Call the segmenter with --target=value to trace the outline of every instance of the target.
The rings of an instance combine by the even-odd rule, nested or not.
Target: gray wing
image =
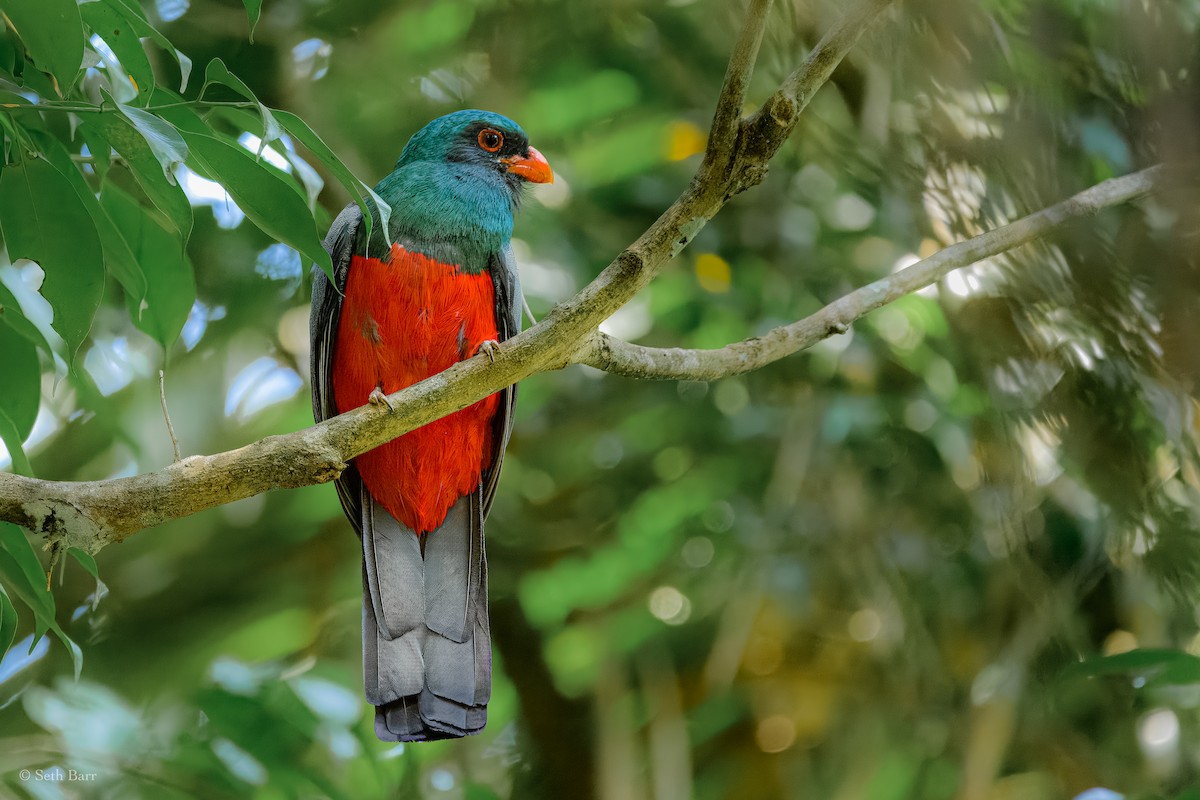
[[[492,256],[489,268],[492,276],[497,310],[497,327],[500,341],[504,341],[518,334],[521,329],[523,302],[519,275],[511,247],[507,245],[500,253]],[[513,385],[502,390],[500,404],[494,420],[493,451],[492,465],[483,477],[483,517],[488,515],[494,497],[503,460],[515,417],[517,386]]]
[[[341,211],[332,224],[322,245],[331,257],[336,285],[318,268],[314,268],[312,299],[310,318],[310,356],[313,417],[319,422],[338,414],[333,395],[332,362],[344,292],[351,259],[358,244],[362,228],[362,213],[356,204],[350,204]],[[351,464],[335,482],[340,502],[356,530],[361,534],[361,480],[355,467]]]

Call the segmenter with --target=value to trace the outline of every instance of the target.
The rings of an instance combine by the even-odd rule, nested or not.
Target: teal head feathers
[[[554,179],[547,161],[529,142],[524,130],[513,121],[496,113],[478,110],[462,110],[435,119],[413,135],[401,153],[393,172],[377,185],[376,192],[392,206],[389,228],[393,241],[440,258],[450,257],[463,268],[472,272],[485,268],[487,255],[505,247],[511,236],[514,213],[525,183],[548,183]]]

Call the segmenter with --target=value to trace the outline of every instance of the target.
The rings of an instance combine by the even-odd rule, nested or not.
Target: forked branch
[[[1015,248],[1043,236],[1065,222],[1150,193],[1162,177],[1164,167],[1158,166],[1100,183],[1061,202],[1009,224],[949,246],[927,258],[839,298],[812,315],[759,336],[709,350],[642,347],[597,332],[576,355],[575,361],[617,374],[639,379],[713,380],[754,370],[806,348],[832,335],[844,332],[854,321],[879,308],[942,279],[951,272]]]

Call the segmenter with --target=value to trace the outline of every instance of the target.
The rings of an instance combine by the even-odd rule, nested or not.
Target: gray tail
[[[491,657],[481,495],[479,490],[456,501],[440,528],[424,535],[424,547],[415,533],[375,503],[364,488],[362,493],[364,576],[363,625],[364,682],[367,699],[376,706],[375,730],[382,741],[425,741],[477,734],[484,727],[491,685]]]

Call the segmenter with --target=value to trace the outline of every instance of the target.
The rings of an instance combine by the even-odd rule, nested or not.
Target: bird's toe
[[[475,354],[484,353],[488,356],[490,362],[494,363],[501,347],[498,342],[494,340],[485,340],[480,343]]]
[[[376,387],[370,394],[368,398],[369,403],[376,406],[380,405],[384,406],[390,411],[394,411],[395,409],[390,400],[380,387]]]

